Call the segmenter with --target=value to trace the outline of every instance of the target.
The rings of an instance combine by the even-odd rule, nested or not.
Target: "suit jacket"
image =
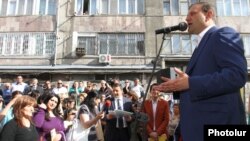
[[[117,119],[118,118],[113,118],[115,119],[107,120],[106,119],[105,134],[105,140],[110,141],[129,141],[129,128],[125,128],[121,130],[116,127]],[[132,109],[132,104],[131,100],[125,97],[123,97],[123,111],[133,112]],[[115,110],[115,99],[113,98],[111,98],[111,105],[109,109],[110,111]],[[131,126],[129,124],[131,123],[127,122],[127,127]]]
[[[23,93],[26,95],[27,95],[31,92],[35,90],[32,90],[32,88],[33,87],[29,86],[25,88]],[[36,89],[36,90],[40,92],[39,93],[41,96],[44,92],[43,88],[41,86],[37,86]]]
[[[188,65],[186,72],[189,76],[189,89],[180,93],[180,111],[181,121],[180,119],[181,132],[184,141],[203,141],[203,125],[210,124],[245,124],[246,122],[244,108],[240,93],[240,88],[243,87],[247,79],[247,65],[244,53],[243,43],[239,34],[231,28],[227,27],[221,28],[212,27],[203,37],[198,47],[193,54]]]
[[[165,133],[167,134],[167,128],[169,121],[169,106],[167,101],[160,99],[159,99],[157,103],[155,119],[154,118],[153,113],[152,100],[146,100],[144,103],[144,105],[142,111],[143,112],[147,114],[149,118],[149,120],[147,124],[147,135],[149,135],[152,131],[153,133],[154,121],[155,123],[156,130],[155,131],[159,134],[157,135],[161,135]]]

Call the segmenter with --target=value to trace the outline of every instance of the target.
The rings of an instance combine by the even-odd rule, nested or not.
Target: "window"
[[[97,53],[96,41],[96,37],[80,36],[78,38],[78,46],[76,47],[85,48],[86,54],[89,55],[96,55]]]
[[[188,7],[192,4],[198,1],[196,0],[163,0],[163,14],[166,15],[175,15],[173,16],[180,15],[187,15],[188,11]]]
[[[172,34],[167,36],[166,35],[166,40],[164,40],[162,52],[161,54],[164,55],[191,55],[195,48],[197,44],[197,36],[195,35],[180,34]]]
[[[97,12],[97,0],[77,0],[76,7],[76,15],[81,15],[96,14]]]
[[[78,15],[86,15],[105,14],[127,14],[131,15],[138,14],[144,14],[144,0],[77,0],[75,7],[75,14]]]
[[[246,57],[250,57],[250,34],[243,34],[242,36],[243,44],[244,42],[245,55]]]
[[[56,5],[57,1],[55,0],[1,0],[0,3],[0,15],[3,16],[9,15],[13,16],[18,15],[39,15],[37,14],[44,15],[55,15],[56,13]]]
[[[118,0],[119,14],[143,14],[144,12],[144,8],[143,10],[144,4],[144,0]]]
[[[52,55],[54,52],[55,44],[56,40],[55,35],[54,33],[0,33],[0,54],[3,55],[24,55],[39,56],[43,56]]]
[[[40,4],[38,0],[39,6],[39,13],[37,14],[44,15],[56,15],[56,0],[40,0]]]
[[[94,34],[86,33],[74,33],[73,38],[74,42],[76,42],[75,47],[80,48],[85,48],[86,52],[86,55],[93,55],[106,54],[124,56],[144,56],[145,54],[144,38],[144,34],[140,33],[127,33],[129,34],[124,33],[124,34],[120,33],[116,34],[117,33],[102,33],[98,35]],[[74,50],[74,46],[72,49]]]
[[[217,15],[220,16],[249,16],[250,14],[250,0],[218,0],[216,1]]]
[[[144,56],[145,52],[144,41],[144,34],[100,34],[99,37],[99,54],[105,54],[118,55],[133,56],[137,55]]]
[[[119,2],[119,14],[136,14],[137,12],[136,13],[137,9],[137,5],[136,0],[119,0],[118,4]]]

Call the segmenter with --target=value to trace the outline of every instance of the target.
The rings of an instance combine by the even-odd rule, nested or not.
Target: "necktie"
[[[123,117],[118,117],[118,128],[122,128],[123,126]],[[120,104],[120,99],[117,99],[117,107],[118,105],[117,109],[119,110],[122,110],[121,103]]]
[[[120,102],[120,99],[117,99],[118,110],[122,110]]]

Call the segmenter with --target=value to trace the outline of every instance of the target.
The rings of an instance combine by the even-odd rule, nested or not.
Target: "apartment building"
[[[165,27],[172,26],[184,21],[188,10],[188,6],[200,0],[59,0],[0,0],[0,76],[4,82],[7,79],[13,79],[16,74],[20,74],[27,78],[36,77],[41,80],[49,79],[53,81],[60,79],[67,81],[76,80],[90,80],[94,81],[116,77],[121,80],[130,79],[137,77],[141,79],[142,83],[146,85],[152,73],[153,65],[152,60],[155,60],[162,42],[163,47],[157,62],[156,71],[173,66],[178,67],[185,70],[186,66],[197,43],[196,36],[190,35],[185,32],[176,31],[166,35],[163,39],[162,34],[155,34],[155,30]],[[216,6],[217,15],[216,21],[219,26],[231,26],[240,32],[244,41],[247,59],[250,55],[250,28],[249,24],[250,6],[249,7],[250,0],[208,0]]]

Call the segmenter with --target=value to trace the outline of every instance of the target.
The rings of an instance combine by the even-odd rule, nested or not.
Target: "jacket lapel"
[[[208,30],[206,34],[204,36],[199,44],[198,48],[197,46],[193,53],[191,58],[187,67],[186,73],[189,74],[191,74],[192,70],[194,67],[199,57],[199,56],[204,49],[205,46],[212,32],[217,29],[216,27],[212,27],[212,28]]]

